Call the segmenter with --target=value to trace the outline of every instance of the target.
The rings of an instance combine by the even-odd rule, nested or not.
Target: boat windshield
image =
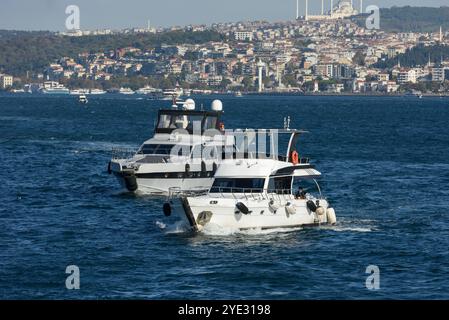
[[[174,145],[154,144],[146,144],[139,150],[138,154],[145,155],[159,155],[170,156],[172,150],[175,146]],[[178,156],[182,156],[182,152],[184,148],[179,148]]]
[[[321,196],[321,191],[318,184],[315,179],[314,179],[295,178],[293,182],[293,189],[294,193],[298,198],[302,198],[304,199],[310,196],[316,197]]]
[[[202,133],[207,130],[212,129],[217,129],[218,125],[218,114],[214,114],[210,112],[190,111],[173,111],[169,111],[161,112],[159,115],[158,123],[156,131],[159,133],[170,133],[175,130],[179,129],[186,130],[192,134],[194,129],[201,130],[201,134]]]
[[[261,178],[216,178],[210,192],[213,193],[233,193],[254,192],[263,192],[264,185],[265,179]]]

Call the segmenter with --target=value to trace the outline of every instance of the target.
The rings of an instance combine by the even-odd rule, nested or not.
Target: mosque
[[[310,20],[331,20],[342,19],[350,17],[358,14],[359,12],[355,9],[353,4],[353,0],[339,0],[336,6],[334,6],[334,0],[330,0],[330,9],[326,14],[324,7],[324,0],[322,0],[321,13],[320,15],[309,15],[309,1],[305,0],[305,16],[300,17],[299,12],[299,0],[297,0],[297,19]],[[363,11],[363,0],[360,0],[360,12],[364,12]]]

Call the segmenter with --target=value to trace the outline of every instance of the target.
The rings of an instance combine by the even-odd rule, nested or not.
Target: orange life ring
[[[299,164],[299,155],[297,151],[293,151],[292,154],[292,163],[296,165]]]

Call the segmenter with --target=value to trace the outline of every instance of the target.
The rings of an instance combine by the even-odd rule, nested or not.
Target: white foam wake
[[[213,236],[219,236],[242,235],[253,236],[273,234],[280,233],[289,233],[297,231],[302,230],[302,228],[278,228],[268,229],[256,228],[241,230],[237,228],[222,227],[218,225],[212,224],[207,224],[201,232],[206,235]]]
[[[179,221],[172,224],[167,224],[160,221],[156,221],[156,225],[163,231],[167,234],[172,234],[187,233],[191,230],[187,224],[183,221]]]

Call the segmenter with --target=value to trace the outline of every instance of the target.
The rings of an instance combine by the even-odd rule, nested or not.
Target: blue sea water
[[[449,99],[389,97],[223,97],[226,127],[270,128],[283,126],[283,116],[292,116],[292,127],[310,130],[310,134],[303,137],[302,154],[310,156],[323,174],[324,190],[336,210],[339,221],[336,227],[324,227],[284,232],[227,232],[221,229],[196,235],[183,232],[173,232],[173,226],[164,225],[161,200],[120,193],[117,183],[105,170],[113,147],[136,147],[152,135],[153,125],[158,108],[170,104],[131,97],[92,97],[87,107],[80,106],[74,97],[4,96],[0,97],[0,299],[342,299],[449,299]],[[67,265],[78,265],[81,275],[81,290],[68,291],[65,286]],[[377,265],[380,269],[380,291],[370,291],[365,286],[368,265]],[[197,98],[197,104],[209,106],[213,97]]]

